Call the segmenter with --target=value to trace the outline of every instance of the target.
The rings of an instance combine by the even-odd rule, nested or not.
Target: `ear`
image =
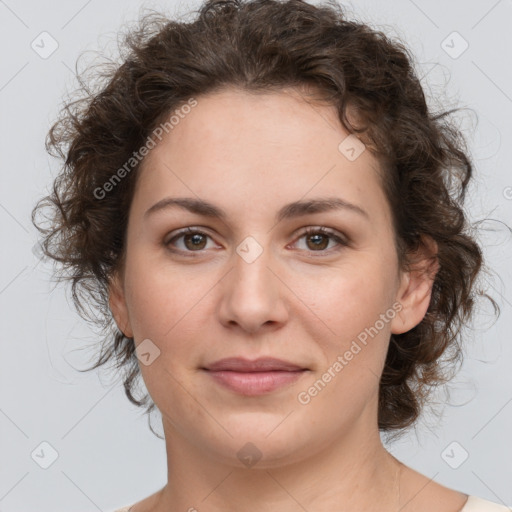
[[[128,310],[126,304],[124,289],[122,281],[117,272],[111,279],[109,285],[109,305],[118,329],[128,338],[133,338],[133,331],[129,319]]]
[[[402,272],[400,279],[400,285],[395,299],[401,304],[402,308],[394,318],[391,323],[391,332],[394,334],[399,334],[407,332],[419,324],[423,319],[427,311],[430,302],[434,280],[439,268],[439,263],[437,258],[438,248],[437,243],[430,237],[422,236],[418,251],[409,255],[411,260],[410,271]]]

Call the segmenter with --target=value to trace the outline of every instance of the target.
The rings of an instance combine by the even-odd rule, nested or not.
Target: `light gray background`
[[[115,49],[116,33],[123,23],[136,21],[141,5],[183,14],[198,3],[79,0],[45,2],[0,0],[0,41],[3,55],[0,68],[1,154],[0,220],[2,231],[2,261],[0,273],[0,307],[2,322],[0,389],[0,511],[108,511],[143,498],[163,486],[167,478],[164,442],[149,432],[146,417],[126,399],[120,382],[112,373],[76,371],[89,365],[93,353],[82,348],[94,342],[94,334],[72,309],[69,293],[59,286],[51,293],[51,264],[40,262],[32,252],[37,235],[28,218],[33,205],[49,186],[60,165],[44,153],[44,138],[65,94],[76,87],[74,72],[76,57],[85,50]],[[511,224],[512,214],[512,126],[510,122],[512,111],[512,4],[511,0],[453,1],[400,0],[389,2],[367,0],[344,4],[351,13],[393,35],[402,36],[416,55],[426,91],[432,96],[474,109],[480,122],[470,111],[458,117],[473,147],[477,176],[468,205],[473,221],[490,217]],[[466,333],[467,354],[462,371],[450,386],[450,401],[440,422],[428,415],[399,442],[388,447],[400,460],[446,486],[498,502],[512,504],[511,467],[512,374],[511,313],[511,240],[502,224],[485,221],[483,239],[487,263],[495,272],[490,291],[503,308],[497,323],[484,302],[473,331]],[[41,34],[45,30],[58,42],[57,50],[45,59],[30,47],[33,41],[42,49]],[[59,454],[57,460],[46,470],[38,465],[52,455],[45,441]],[[442,405],[448,396],[440,392],[435,398]],[[151,424],[161,432],[157,416]],[[457,469],[465,451],[469,457]],[[466,40],[470,47],[459,55]],[[51,49],[49,38],[43,48]]]

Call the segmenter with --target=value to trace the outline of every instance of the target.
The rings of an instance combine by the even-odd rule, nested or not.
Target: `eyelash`
[[[336,248],[328,250],[311,251],[311,257],[321,257],[332,254],[332,252],[337,252],[349,245],[348,241],[338,235],[334,232],[324,227],[308,227],[300,234],[296,240],[315,234],[319,234],[330,237],[330,238],[340,245]],[[172,249],[170,247],[172,243],[185,235],[192,234],[199,234],[211,238],[208,234],[198,229],[192,228],[189,227],[179,231],[168,241],[163,244],[172,252],[184,254],[193,258],[193,253],[198,253],[203,252],[203,250],[193,251],[185,250],[187,251]],[[319,254],[313,254],[315,253],[321,253]]]

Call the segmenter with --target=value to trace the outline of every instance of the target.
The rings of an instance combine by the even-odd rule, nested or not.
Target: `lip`
[[[295,382],[308,371],[308,369],[287,361],[267,357],[254,360],[240,358],[225,358],[201,368],[219,384],[239,394],[247,396],[255,396],[270,393]]]
[[[290,371],[294,371],[308,369],[284,360],[268,357],[264,357],[253,360],[237,357],[220,359],[204,368],[210,371],[225,371],[248,372]]]

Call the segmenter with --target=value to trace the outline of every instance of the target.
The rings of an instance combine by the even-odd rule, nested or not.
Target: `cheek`
[[[157,347],[149,346],[158,355],[150,365],[142,364],[142,358],[139,366],[146,386],[154,401],[160,406],[160,400],[182,400],[183,390],[173,377],[180,379],[194,369],[201,354],[201,341],[208,333],[211,326],[212,316],[206,309],[209,303],[207,294],[213,287],[218,278],[209,274],[200,275],[185,271],[178,271],[168,265],[164,267],[160,261],[152,265],[145,261],[133,258],[126,268],[125,278],[128,309],[135,340],[137,345],[148,339]]]
[[[362,258],[359,262],[346,268],[336,270],[323,281],[315,283],[305,281],[303,289],[303,296],[309,297],[308,301],[311,308],[320,320],[321,318],[335,335],[344,338],[356,335],[361,330],[374,324],[381,314],[385,313],[393,303],[393,285],[391,273],[378,264],[371,264]]]
[[[130,317],[130,321],[134,332],[135,340],[140,341],[145,338],[156,339],[160,339],[164,333],[171,329],[175,322],[175,317],[178,313],[177,308],[178,304],[173,293],[165,292],[167,288],[162,286],[162,282],[157,280],[144,272],[132,272],[126,280],[127,303]]]
[[[302,391],[308,392],[309,388],[313,394],[319,389],[317,397],[312,399],[312,407],[304,411],[316,417],[330,417],[330,422],[334,425],[343,424],[377,398],[380,377],[384,364],[389,343],[390,324],[394,314],[389,286],[390,276],[386,277],[383,267],[370,265],[366,266],[360,261],[360,271],[355,266],[352,271],[330,281],[321,299],[315,298],[315,312],[329,328],[327,336],[316,333],[315,339],[323,354],[323,364]]]
[[[202,298],[210,287],[209,279],[201,278],[189,271],[170,266],[160,254],[152,259],[150,249],[145,254],[141,247],[132,251],[131,258],[127,261],[125,277],[125,284],[130,321],[137,341],[146,338],[153,338],[162,342],[170,337],[175,337],[176,329],[181,326],[200,304]]]
[[[310,283],[304,285],[303,292],[307,293],[314,315],[309,314],[309,332],[322,350],[325,367],[340,377],[332,388],[344,387],[345,391],[354,392],[362,375],[371,378],[371,388],[374,384],[375,376],[380,374],[386,357],[392,320],[396,314],[396,308],[393,308],[394,298],[394,275],[386,269],[387,264],[368,256],[343,269],[339,269],[319,285],[312,288]],[[332,367],[341,355],[343,370],[339,365]]]

